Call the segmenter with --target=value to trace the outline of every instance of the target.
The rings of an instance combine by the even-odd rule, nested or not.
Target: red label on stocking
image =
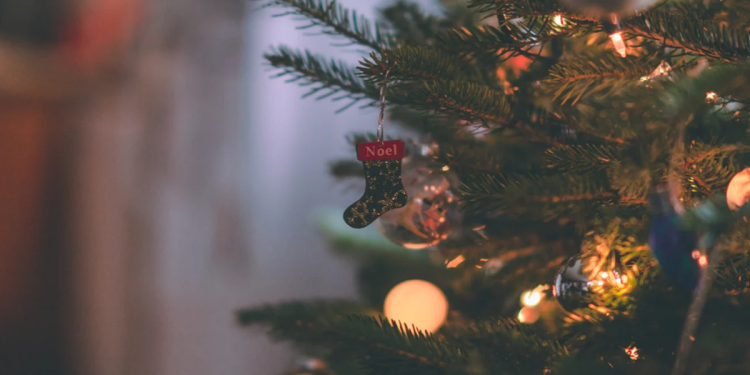
[[[399,141],[385,141],[381,143],[379,142],[369,142],[359,143],[357,146],[357,159],[360,161],[381,160],[388,159],[402,159],[405,154],[404,141],[397,140]]]

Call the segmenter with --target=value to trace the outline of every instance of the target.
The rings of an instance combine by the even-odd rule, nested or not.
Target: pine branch
[[[521,176],[510,178],[499,175],[483,175],[467,176],[462,180],[462,198],[469,211],[480,209],[486,211],[502,210],[506,213],[519,216],[530,215],[547,220],[564,215],[577,215],[594,207],[588,207],[588,203],[595,202],[601,205],[613,204],[619,197],[614,193],[595,183],[580,176],[568,175],[540,177],[531,177]]]
[[[363,311],[361,306],[342,301],[329,302],[317,301],[313,302],[295,302],[238,311],[237,317],[242,325],[259,324],[270,326],[271,334],[278,339],[293,340],[297,343],[306,343],[330,348],[340,358],[355,360],[374,373],[408,375],[417,372],[440,374],[449,372],[460,374],[465,362],[462,349],[442,339],[386,318],[352,313],[358,310]]]
[[[600,170],[607,168],[614,164],[619,163],[620,151],[618,147],[602,145],[568,145],[549,149],[546,153],[546,158],[549,168],[554,168],[566,171],[582,173]]]
[[[505,95],[478,84],[464,81],[454,81],[442,82],[438,81],[426,84],[420,88],[416,88],[413,94],[409,99],[410,104],[414,107],[426,110],[433,110],[440,114],[472,122],[477,121],[485,123],[502,124],[508,123],[511,118],[511,107]]]
[[[395,37],[383,30],[376,22],[373,29],[370,21],[366,18],[357,14],[356,11],[351,11],[332,0],[269,0],[265,6],[274,6],[289,9],[289,11],[278,16],[299,15],[308,19],[312,23],[299,29],[304,29],[316,26],[323,27],[323,34],[342,36],[350,40],[354,43],[369,47],[377,51],[390,47]]]
[[[703,20],[702,13],[686,5],[653,10],[642,15],[634,17],[624,22],[625,29],[633,36],[638,36],[658,42],[670,47],[682,49],[687,52],[729,62],[738,62],[750,56],[750,41],[747,30],[733,29],[719,22]]]
[[[351,101],[342,110],[362,100],[378,100],[379,92],[374,88],[366,85],[356,74],[354,70],[345,63],[340,61],[332,60],[327,61],[307,50],[303,52],[293,50],[285,46],[281,46],[271,52],[264,55],[265,59],[274,67],[282,69],[273,77],[290,76],[289,82],[299,82],[300,86],[312,86],[309,92],[304,95],[306,97],[312,95],[320,94],[317,99],[332,97],[334,101],[345,99]]]
[[[487,13],[502,14],[505,19],[509,19],[528,18],[532,19],[541,18],[548,18],[556,15],[560,15],[566,17],[566,27],[586,33],[599,30],[598,20],[571,11],[567,9],[555,0],[515,0],[511,1],[503,0],[471,0],[467,6],[479,13]]]
[[[750,146],[740,144],[734,145],[730,144],[726,145],[704,144],[705,143],[693,142],[685,156],[684,171],[687,179],[686,183],[691,187],[693,191],[701,191],[702,193],[710,195],[718,188],[724,188],[735,174],[743,169],[735,164],[734,159],[738,154],[750,152]]]
[[[408,80],[445,81],[459,78],[460,72],[455,67],[451,58],[442,52],[438,50],[424,46],[412,47],[406,47],[383,50],[380,55],[371,52],[369,59],[365,58],[358,69],[367,83],[376,83],[382,81],[386,71],[390,70],[390,78],[401,80]]]
[[[726,159],[740,153],[750,152],[750,145],[736,144],[731,144],[719,145],[699,143],[695,143],[691,144],[686,157],[685,164],[685,168],[691,168],[695,164],[705,159],[711,158]]]
[[[500,173],[506,161],[510,156],[505,149],[495,149],[491,148],[486,144],[476,144],[474,145],[466,145],[448,146],[441,149],[436,161],[441,164],[461,170],[469,170],[474,172],[493,173]],[[511,152],[513,150],[506,150]]]
[[[431,15],[428,15],[423,12],[418,4],[409,2],[402,0],[398,0],[393,4],[381,10],[380,12],[382,16],[391,26],[396,37],[407,44],[414,45],[422,45],[435,38],[435,33],[443,27],[441,20]]]
[[[715,92],[719,95],[731,94],[735,90],[740,90],[746,86],[750,69],[745,65],[721,64],[702,71],[697,77],[685,77],[670,85],[666,85],[659,95],[665,114],[669,116],[686,113],[694,113],[696,109],[707,106],[706,97],[707,92]]]
[[[750,56],[750,42],[747,31],[740,28],[733,28],[721,22],[706,19],[706,7],[699,3],[684,3],[657,8],[622,22],[629,35],[641,37],[663,44],[669,47],[681,49],[689,53],[705,56],[729,62],[738,62]],[[508,18],[538,19],[559,14],[564,15],[574,28],[581,32],[599,31],[598,21],[567,10],[554,0],[517,0],[513,1],[497,0],[473,0],[469,6],[474,7],[477,11],[503,14]]]
[[[629,163],[622,163],[614,165],[615,167],[607,170],[608,183],[610,188],[620,196],[620,203],[624,205],[641,205],[646,203],[648,194],[652,185],[651,175],[648,169],[635,166]]]
[[[479,321],[460,334],[458,339],[469,343],[476,348],[484,365],[489,367],[486,373],[508,372],[516,374],[541,374],[557,361],[569,355],[567,348],[555,340],[540,335],[532,327],[507,318]]]
[[[398,322],[386,318],[361,315],[349,315],[347,321],[336,327],[347,340],[336,347],[337,351],[346,353],[376,374],[400,374],[409,375],[418,372],[437,374],[461,374],[466,363],[464,355],[465,350],[443,339]]]
[[[659,65],[660,61],[649,56],[630,56],[624,59],[611,53],[596,56],[586,55],[575,59],[562,61],[552,67],[549,78],[545,80],[545,90],[553,95],[553,100],[559,100],[561,104],[575,105],[578,101],[593,95],[600,99],[615,95],[633,87],[640,82],[640,78],[651,74],[654,69]]]
[[[236,313],[236,318],[241,325],[263,324],[267,324],[274,328],[284,329],[289,325],[295,326],[297,320],[307,322],[311,322],[322,319],[326,319],[348,313],[367,311],[364,307],[357,303],[345,300],[315,300],[311,301],[296,301],[239,310]]]
[[[482,60],[491,59],[497,59],[501,61],[505,59],[520,55],[536,58],[544,58],[539,55],[530,52],[530,50],[540,44],[562,36],[572,35],[573,30],[560,30],[553,26],[550,19],[548,22],[534,23],[531,27],[521,26],[510,23],[500,27],[485,26],[469,27],[447,31],[439,34],[437,38],[438,45],[448,51],[462,55],[470,55],[475,56]]]
[[[538,9],[540,14],[550,14],[558,12],[562,12],[562,8],[558,2],[554,0],[540,0],[536,1],[530,0],[518,0],[514,1],[504,0],[469,0],[467,7],[479,13],[484,13],[507,14],[506,18],[517,18],[518,14],[509,12],[516,12],[520,9]]]
[[[567,108],[561,108],[560,113],[555,114],[561,117],[559,121],[576,130],[609,142],[623,145],[628,143],[637,136],[637,132],[633,128],[631,124],[618,118],[618,112],[611,109],[606,106],[599,106],[594,103],[589,103],[585,106],[580,103],[575,106]],[[614,100],[609,103],[616,104]]]

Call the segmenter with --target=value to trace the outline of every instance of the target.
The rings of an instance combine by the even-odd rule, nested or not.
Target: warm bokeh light
[[[553,22],[558,26],[565,26],[566,22],[566,19],[561,15],[555,15],[553,19]]]
[[[733,176],[726,190],[727,203],[730,209],[736,210],[745,205],[750,199],[750,168],[747,168]]]
[[[705,255],[702,255],[698,258],[698,262],[699,266],[704,267],[708,264],[708,261],[706,256]]]
[[[524,306],[534,306],[538,305],[541,301],[543,296],[542,293],[543,290],[547,289],[547,287],[543,285],[538,285],[535,289],[525,292],[522,296],[521,301]]]
[[[429,332],[434,332],[445,322],[448,312],[448,303],[446,298],[442,291],[435,285],[423,280],[407,280],[397,285],[390,291],[386,297],[384,305],[384,313],[388,318],[400,321],[407,324],[416,326],[418,329]]]
[[[701,252],[698,250],[694,250],[691,254],[691,255],[693,259],[697,259],[701,256]]]
[[[706,100],[710,102],[715,101],[717,98],[717,94],[714,92],[707,92],[706,95]]]
[[[616,32],[609,35],[615,49],[619,55],[624,59],[627,55],[627,47],[624,40],[622,36],[622,32]]]
[[[517,317],[520,323],[532,324],[539,319],[540,315],[536,308],[527,306],[522,308],[519,312]]]
[[[450,261],[446,261],[446,268],[454,268],[463,263],[465,259],[463,255],[460,255]]]
[[[625,353],[633,360],[637,360],[639,358],[638,349],[633,345],[632,345],[629,347],[624,349]]]

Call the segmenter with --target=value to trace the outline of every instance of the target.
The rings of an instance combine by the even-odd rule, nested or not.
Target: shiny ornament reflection
[[[658,67],[650,74],[646,76],[641,77],[640,81],[649,88],[648,83],[660,80],[666,80],[673,81],[672,72],[673,70],[670,64],[666,61],[662,61]]]
[[[750,201],[750,168],[746,168],[734,176],[731,180],[728,186],[726,195],[727,197],[727,203],[730,209],[734,210],[738,209]]]
[[[592,287],[598,282],[605,282],[602,280],[591,280],[584,272],[583,261],[580,254],[572,257],[565,262],[558,272],[553,290],[553,294],[564,309],[570,311],[587,306],[593,293]]]
[[[410,326],[413,325],[423,331],[430,332],[434,332],[445,322],[448,312],[448,303],[446,298],[442,291],[435,285],[423,280],[407,280],[397,285],[390,291],[386,297],[384,307],[384,314],[389,318],[405,323]]]
[[[533,324],[539,319],[540,315],[536,308],[527,306],[520,310],[517,317],[520,323]]]
[[[380,217],[375,223],[376,228],[387,238],[393,242],[412,250],[423,249],[443,241],[460,223],[460,212],[457,199],[449,189],[450,184],[444,174],[421,167],[411,167],[404,172],[403,181],[408,197],[407,204],[402,208],[391,210]]]

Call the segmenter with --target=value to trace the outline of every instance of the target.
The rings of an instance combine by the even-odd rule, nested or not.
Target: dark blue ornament
[[[681,215],[678,211],[672,195],[666,185],[658,185],[651,191],[650,199],[652,214],[651,229],[649,243],[651,250],[657,259],[663,272],[674,285],[693,291],[700,277],[700,268],[697,260],[693,258],[693,251],[697,249],[699,236],[696,231],[685,228],[682,224]]]

